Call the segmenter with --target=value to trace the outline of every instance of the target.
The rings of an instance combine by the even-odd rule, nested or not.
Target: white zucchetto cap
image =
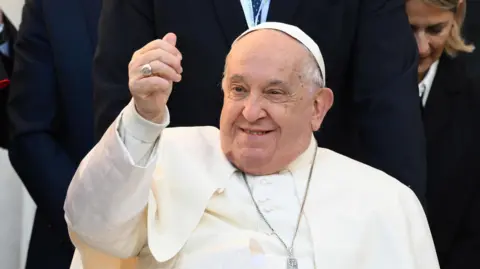
[[[324,86],[326,81],[325,65],[323,57],[319,47],[318,46],[315,41],[299,28],[295,26],[283,23],[277,22],[264,22],[248,29],[239,36],[235,40],[232,45],[246,35],[254,31],[264,29],[270,29],[277,30],[286,34],[290,36],[295,39],[301,43],[308,49],[315,59],[320,70],[320,71]]]

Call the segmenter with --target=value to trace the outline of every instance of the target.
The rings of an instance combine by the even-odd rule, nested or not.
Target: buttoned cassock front
[[[262,268],[277,268],[285,266],[286,252],[278,240],[268,233],[249,196],[244,182],[221,150],[218,128],[210,127],[189,127],[158,129],[139,117],[131,102],[108,130],[103,138],[85,158],[78,169],[69,190],[65,206],[67,222],[74,242],[81,254],[84,269],[135,268],[127,258],[137,257],[137,269],[178,268],[239,268],[240,260],[234,260],[252,250],[252,243],[259,246],[264,262]],[[430,232],[422,207],[410,189],[384,173],[324,148],[317,149],[312,180],[295,248],[300,268],[359,269],[439,269]],[[310,148],[286,169],[284,181],[290,175],[297,193],[302,195],[316,146],[313,139]],[[272,225],[282,235],[288,235],[297,216],[288,214],[283,225],[272,221]],[[285,187],[278,195],[293,198]],[[281,174],[265,177],[274,182]],[[290,236],[281,236],[289,244]],[[249,176],[249,182],[256,181]]]

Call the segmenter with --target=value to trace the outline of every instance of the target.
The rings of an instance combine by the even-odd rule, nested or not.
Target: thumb
[[[163,40],[172,45],[172,46],[176,46],[177,36],[173,33],[168,33],[163,37],[162,41]]]

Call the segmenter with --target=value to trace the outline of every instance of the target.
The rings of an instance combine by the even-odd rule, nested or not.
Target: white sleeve
[[[157,142],[163,129],[167,127],[170,121],[170,118],[168,108],[166,110],[164,121],[160,124],[156,124],[142,118],[137,112],[133,101],[131,101],[121,114],[117,130],[119,139],[121,139],[123,143],[135,164],[139,166],[146,166],[149,161],[152,160],[153,153]]]
[[[411,189],[403,185],[399,188],[400,182],[392,190],[391,185],[384,185],[378,189],[379,195],[383,200],[376,201],[375,210],[370,211],[371,215],[367,215],[368,221],[368,225],[364,228],[365,234],[363,235],[362,250],[362,257],[360,262],[362,266],[356,266],[362,268],[381,269],[385,268],[392,269],[440,269],[432,237],[426,217],[422,207],[416,196]]]
[[[64,206],[66,219],[70,232],[75,234],[76,239],[92,248],[97,249],[114,256],[124,258],[136,256],[146,243],[146,208],[152,179],[152,175],[156,165],[156,157],[158,142],[162,131],[169,123],[169,115],[167,110],[164,122],[160,124],[155,124],[145,120],[137,113],[132,100],[124,109],[99,142],[82,161],[74,176],[69,188]]]
[[[416,195],[414,194],[412,190],[407,188],[403,195],[401,204],[407,220],[408,234],[414,261],[415,269],[440,269],[437,255],[433,239],[427,218],[422,206]]]

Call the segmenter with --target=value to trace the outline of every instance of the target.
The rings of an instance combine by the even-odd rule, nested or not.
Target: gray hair
[[[303,73],[308,81],[315,87],[321,88],[325,87],[325,84],[319,67],[316,60],[315,59],[308,50],[309,54],[309,57],[307,58],[303,64]]]

